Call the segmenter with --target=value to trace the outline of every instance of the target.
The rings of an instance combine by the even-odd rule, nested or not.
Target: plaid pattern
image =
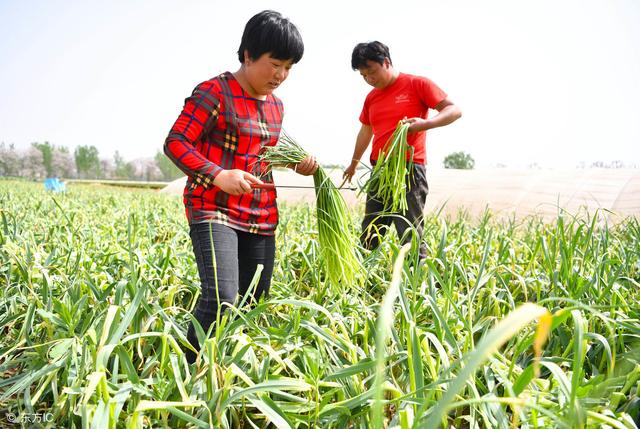
[[[224,224],[239,230],[260,234],[273,235],[278,222],[278,214],[276,202],[276,192],[272,190],[257,189],[250,193],[234,196],[213,185],[213,180],[224,169],[240,169],[261,177],[267,183],[273,182],[269,167],[258,161],[258,157],[263,147],[275,145],[280,133],[283,115],[283,104],[277,97],[270,95],[263,101],[252,98],[246,94],[230,72],[225,72],[219,76],[198,85],[186,100],[182,111],[172,128],[164,144],[165,153],[188,177],[183,197],[189,224],[208,222]]]

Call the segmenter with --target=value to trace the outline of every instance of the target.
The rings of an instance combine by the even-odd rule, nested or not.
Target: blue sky
[[[103,157],[111,157],[116,149],[128,159],[155,155],[193,86],[224,71],[238,69],[236,52],[245,22],[254,14],[268,7],[280,11],[298,26],[305,42],[305,55],[276,94],[286,103],[285,129],[324,163],[348,163],[359,126],[358,117],[368,87],[350,67],[350,53],[355,43],[376,39],[388,44],[397,70],[431,77],[463,110],[463,119],[447,128],[431,131],[427,137],[429,165],[437,168],[446,154],[460,149],[472,154],[480,167],[500,163],[516,167],[537,163],[544,167],[573,167],[583,162],[622,160],[640,166],[640,2],[635,0],[437,1],[377,2],[223,1],[0,1],[0,141],[26,147],[31,141],[47,141],[72,148],[82,144],[95,144]]]

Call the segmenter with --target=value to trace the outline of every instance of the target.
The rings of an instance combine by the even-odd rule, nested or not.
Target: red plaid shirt
[[[269,167],[257,159],[262,147],[275,145],[279,137],[283,115],[283,104],[277,97],[270,95],[264,101],[249,97],[229,71],[198,85],[186,100],[182,111],[172,128],[164,144],[164,152],[188,177],[183,196],[189,224],[205,222],[221,223],[243,231],[268,235],[274,235],[278,220],[275,190],[254,189],[251,193],[233,196],[213,185],[213,180],[223,169],[240,169],[260,177],[267,183],[273,182]]]

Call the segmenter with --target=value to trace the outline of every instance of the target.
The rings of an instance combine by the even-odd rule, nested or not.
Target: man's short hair
[[[392,65],[392,63],[388,46],[378,41],[371,41],[373,42],[360,43],[355,46],[352,53],[351,65],[353,70],[358,70],[359,68],[367,66],[367,61],[373,61],[383,65],[386,57]]]
[[[304,49],[302,38],[296,26],[278,12],[270,10],[264,10],[251,18],[246,24],[238,51],[239,62],[244,63],[244,51],[247,50],[249,56],[252,60],[256,60],[266,53],[270,53],[271,57],[281,60],[293,60],[293,64],[299,62],[303,55]]]

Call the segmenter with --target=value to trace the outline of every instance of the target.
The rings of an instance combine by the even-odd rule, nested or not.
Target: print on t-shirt
[[[396,104],[409,102],[409,95],[406,93],[402,93],[404,94],[400,94],[395,97],[395,102]]]

